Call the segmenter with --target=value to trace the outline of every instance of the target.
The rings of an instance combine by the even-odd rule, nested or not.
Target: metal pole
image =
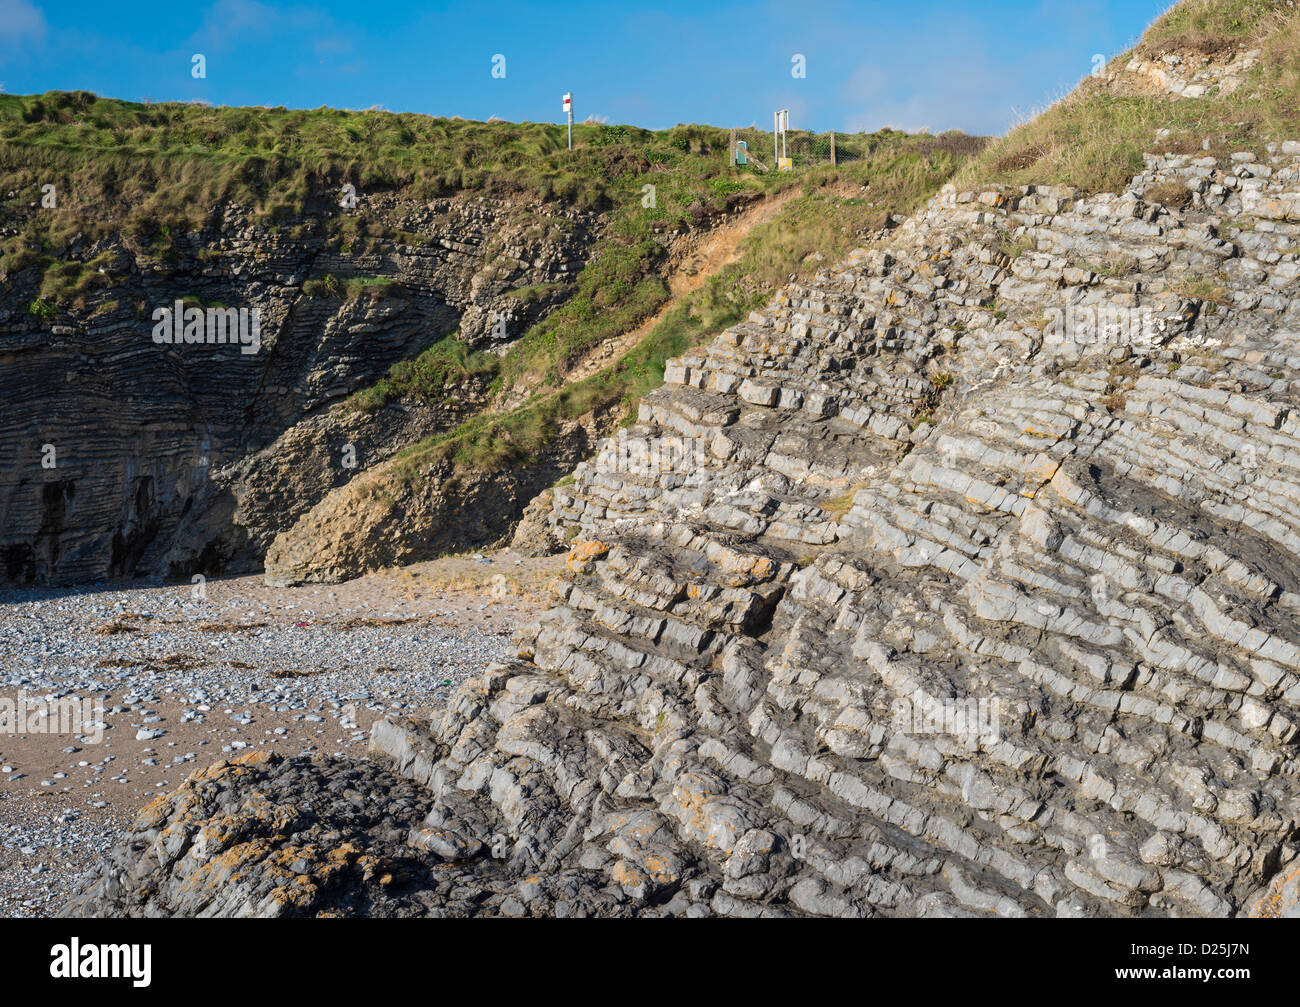
[[[736,131],[731,127],[729,137],[729,166],[734,168],[736,159]]]
[[[774,115],[774,169],[777,169],[780,156],[778,141],[780,124],[780,113],[778,110]]]

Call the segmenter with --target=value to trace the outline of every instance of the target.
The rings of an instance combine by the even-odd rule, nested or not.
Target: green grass
[[[489,124],[374,111],[219,108],[179,103],[135,104],[73,91],[35,96],[0,95],[0,166],[18,197],[0,204],[0,221],[19,231],[0,243],[0,277],[33,276],[31,302],[42,315],[88,309],[103,276],[71,255],[69,241],[118,236],[145,264],[163,272],[222,258],[206,241],[230,202],[248,206],[276,243],[319,239],[343,255],[424,241],[375,206],[358,215],[338,207],[339,191],[350,182],[361,196],[393,192],[411,203],[467,192],[510,199],[530,241],[579,225],[570,219],[533,209],[539,201],[598,213],[598,238],[572,283],[521,287],[511,292],[526,303],[562,301],[499,357],[472,353],[450,336],[353,398],[350,406],[371,411],[405,395],[438,402],[450,384],[467,374],[490,384],[496,405],[524,394],[524,405],[506,414],[493,409],[405,453],[408,474],[434,453],[452,453],[460,463],[482,469],[531,462],[565,422],[585,416],[626,417],[637,399],[662,382],[665,362],[757,308],[792,275],[807,275],[831,263],[883,225],[889,213],[907,213],[939,188],[985,141],[958,133],[912,136],[893,130],[836,136],[841,164],[780,173],[727,165],[728,130],[697,124],[654,132],[629,126],[577,125],[570,153],[562,125]],[[668,302],[663,235],[708,225],[710,219],[795,187],[799,190],[776,220],[753,230],[736,262],[676,306],[619,360],[578,382],[567,380],[571,365],[605,340],[624,334],[660,312]],[[349,298],[404,295],[389,278],[324,275],[307,279],[305,296]],[[48,181],[59,191],[59,211],[29,211],[30,195]],[[769,148],[771,134],[748,133],[755,154]],[[485,266],[504,250],[488,244]]]
[[[483,471],[532,464],[564,424],[592,414],[606,417],[606,428],[620,418],[631,419],[636,401],[662,383],[665,363],[760,308],[791,275],[806,278],[861,244],[866,234],[880,227],[886,214],[910,212],[936,191],[960,166],[970,148],[966,142],[895,134],[864,159],[847,167],[817,169],[800,179],[808,191],[791,199],[771,221],[755,226],[741,242],[739,258],[675,304],[636,346],[610,365],[580,381],[564,383],[559,376],[559,365],[609,336],[620,334],[667,298],[661,286],[643,301],[624,300],[638,306],[625,314],[597,310],[610,264],[593,263],[580,279],[578,294],[511,347],[500,361],[499,388],[529,373],[537,378],[533,396],[521,407],[503,415],[484,414],[402,451],[396,458],[397,477],[412,484],[435,462],[450,458],[459,466]],[[824,261],[809,260],[815,250]]]
[[[235,201],[255,206],[264,221],[284,225],[301,219],[309,204],[329,210],[340,226],[359,221],[334,211],[343,184],[352,183],[360,193],[401,190],[417,201],[469,191],[501,196],[524,194],[589,210],[608,210],[616,199],[641,196],[641,181],[660,187],[651,217],[674,220],[696,203],[706,210],[723,208],[727,195],[751,184],[757,173],[723,179],[728,131],[706,126],[681,126],[661,131],[582,124],[574,126],[574,151],[567,151],[565,126],[538,123],[491,124],[405,113],[218,107],[176,102],[140,104],[95,96],[85,91],[25,96],[0,94],[0,167],[17,174],[19,185],[55,184],[61,207],[95,210],[84,216],[110,223],[118,206],[133,226],[151,232],[169,224],[197,228],[220,203]],[[841,148],[870,148],[872,134],[844,135]]]
[[[553,283],[543,283],[524,286],[508,291],[505,296],[514,297],[526,303],[535,303],[544,299],[556,296],[566,296],[574,290],[573,284]]]
[[[1140,270],[1140,265],[1137,259],[1118,253],[1109,253],[1100,260],[1076,260],[1071,264],[1076,268],[1094,273],[1103,278],[1121,278],[1131,275]]]
[[[655,132],[630,127],[575,126],[575,151],[567,151],[564,127],[545,124],[500,125],[373,111],[216,108],[184,103],[136,104],[79,92],[53,92],[34,96],[0,95],[0,168],[15,199],[0,202],[0,221],[20,231],[0,241],[0,275],[11,277],[29,267],[68,257],[68,241],[79,232],[87,242],[119,233],[137,253],[170,264],[183,240],[215,224],[230,202],[248,206],[272,234],[292,240],[323,233],[344,254],[357,254],[385,244],[422,242],[377,211],[349,215],[338,204],[343,185],[354,184],[360,197],[394,191],[417,203],[462,193],[539,200],[603,213],[640,199],[641,177],[659,188],[657,204],[647,215],[670,222],[686,218],[688,206],[722,209],[726,201],[709,181],[725,171],[725,132],[698,126]],[[58,209],[28,212],[45,183],[56,186]],[[679,134],[699,137],[693,143],[678,144]]]
[[[57,312],[56,308],[50,303],[42,298],[36,298],[28,306],[28,313],[37,318],[43,320],[47,320],[55,316]]]
[[[397,454],[397,477],[408,484],[416,483],[430,464],[449,457],[461,466],[486,472],[533,463],[566,421],[619,408],[629,409],[633,402],[662,382],[665,360],[683,352],[696,342],[700,331],[699,320],[691,317],[689,306],[683,305],[670,312],[637,347],[623,357],[618,363],[550,394],[540,393],[525,405],[500,416],[485,411],[451,431],[428,439]]]
[[[1137,49],[1149,57],[1173,47],[1215,53],[1229,45],[1244,44],[1260,47],[1261,59],[1240,88],[1226,97],[1215,91],[1202,98],[1179,100],[1164,96],[1133,96],[1112,88],[1103,80],[1087,76],[1072,93],[994,143],[958,175],[959,184],[1064,184],[1078,186],[1084,193],[1119,192],[1143,166],[1143,152],[1200,153],[1206,139],[1216,155],[1238,150],[1261,150],[1265,144],[1300,138],[1300,9],[1278,0],[1185,0],[1156,21]],[[1107,70],[1121,73],[1132,52],[1113,59]],[[1156,133],[1164,128],[1171,132],[1158,140]]]
[[[223,197],[259,200],[269,216],[296,211],[312,178],[340,186],[349,181],[360,190],[412,189],[419,199],[469,190],[508,192],[525,188],[594,209],[603,195],[599,182],[611,174],[602,151],[591,150],[567,157],[564,127],[544,124],[497,125],[376,111],[259,109],[176,103],[138,104],[97,97],[87,92],[53,92],[35,96],[0,95],[0,132],[9,150],[30,165],[82,172],[95,166],[111,169],[97,180],[126,194],[141,194],[165,180],[154,206],[178,210],[188,202],[208,203]],[[146,176],[132,179],[110,170],[128,165],[141,168]],[[594,128],[580,125],[575,130],[580,143]]]
[[[1267,29],[1270,15],[1284,13],[1292,6],[1285,0],[1193,0],[1175,5],[1155,22],[1145,34],[1138,50],[1144,57],[1173,49],[1186,50],[1214,54],[1253,38],[1263,29]]]
[[[114,256],[109,253],[103,253],[88,261],[70,260],[49,260],[43,274],[39,290],[39,299],[52,306],[63,303],[85,304],[93,291],[109,289],[113,284],[114,278],[108,270]]]
[[[1176,282],[1170,287],[1173,291],[1181,296],[1202,301],[1214,305],[1229,306],[1233,304],[1231,294],[1227,287],[1211,278],[1203,277],[1187,277]]]
[[[70,240],[79,233],[84,243],[116,235],[142,260],[162,270],[178,267],[188,255],[212,262],[221,256],[203,241],[230,202],[248,206],[275,240],[301,241],[316,235],[340,253],[351,255],[423,240],[374,207],[362,214],[345,212],[337,205],[343,185],[353,184],[360,197],[392,191],[416,202],[461,193],[519,198],[518,214],[525,220],[535,199],[600,213],[605,227],[587,269],[576,279],[566,312],[529,338],[554,380],[570,359],[655,312],[668,294],[659,276],[664,254],[655,237],[732,209],[748,198],[792,186],[808,177],[730,168],[726,162],[728,130],[690,124],[663,131],[581,124],[574,128],[575,150],[567,151],[564,126],[544,124],[490,124],[375,111],[216,108],[186,103],[135,104],[75,91],[32,96],[0,95],[0,168],[16,198],[0,204],[0,222],[19,232],[0,240],[0,276],[10,280],[36,266],[35,294],[42,289],[45,271],[56,274],[45,288],[46,299],[64,311],[85,308],[87,288],[74,283]],[[856,165],[911,147],[914,156],[968,154],[983,142],[960,134],[918,138],[886,129],[876,134],[841,134],[837,148]],[[318,276],[306,288],[314,296],[360,296],[356,282]],[[537,241],[574,223],[553,215],[539,215],[524,237]],[[58,192],[58,210],[28,211],[32,197],[47,182]],[[540,286],[516,291],[525,302],[558,294]]]
[[[868,136],[861,159],[836,169],[826,165],[796,176],[784,175],[768,180],[768,193],[800,184],[806,194],[795,199],[778,222],[758,226],[745,244],[741,262],[710,285],[696,308],[703,328],[717,331],[762,303],[791,273],[809,275],[823,265],[803,262],[812,252],[819,252],[827,264],[862,242],[864,232],[880,228],[887,214],[907,212],[931,195],[984,141],[962,135],[927,137],[886,131]],[[502,361],[502,381],[507,384],[529,383],[545,388],[560,388],[568,366],[606,339],[621,335],[655,313],[668,299],[667,287],[656,271],[665,255],[654,239],[655,225],[664,219],[662,201],[658,211],[631,207],[620,221],[629,242],[593,260],[578,278],[577,290],[567,303],[528,332]],[[728,192],[763,191],[752,174],[715,180],[736,183]],[[828,186],[860,187],[867,184],[867,193],[844,198],[830,196]],[[688,194],[676,195],[679,206]]]
[[[431,346],[413,360],[398,362],[391,366],[388,376],[373,386],[348,399],[348,408],[364,412],[373,412],[399,399],[410,397],[431,403],[439,402],[444,398],[448,385],[469,377],[488,378],[496,372],[499,359],[489,353],[472,351],[453,333]]]
[[[321,277],[306,280],[303,285],[303,294],[308,297],[321,298],[338,298],[348,300],[355,300],[365,298],[373,300],[406,296],[405,288],[393,278],[380,276],[365,276],[341,278],[332,274],[327,274]]]

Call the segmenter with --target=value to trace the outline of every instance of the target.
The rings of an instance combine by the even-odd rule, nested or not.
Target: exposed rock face
[[[395,195],[360,199],[357,211],[421,238],[419,245],[395,244],[363,254],[346,254],[317,233],[294,238],[248,222],[247,210],[232,206],[210,233],[190,235],[179,243],[176,262],[159,262],[114,241],[85,251],[87,259],[112,252],[112,285],[82,314],[44,324],[28,313],[36,274],[8,277],[0,303],[0,393],[4,396],[0,450],[11,462],[0,476],[0,581],[70,583],[116,576],[166,575],[257,568],[272,539],[334,488],[404,445],[453,425],[482,402],[483,388],[459,387],[444,406],[406,411],[394,407],[367,418],[326,415],[330,408],[455,329],[475,347],[515,338],[563,299],[594,238],[595,217],[580,212],[473,196],[408,205]],[[152,340],[154,310],[185,296],[260,313],[260,350],[230,345],[160,345]],[[390,278],[392,296],[351,298],[303,293],[306,279],[324,276]],[[510,293],[522,286],[550,284],[529,301]]]
[[[528,556],[548,556],[567,551],[567,535],[561,533],[552,518],[552,510],[554,502],[554,492],[549,487],[533,499],[525,509],[513,532],[510,542],[512,551]]]
[[[376,726],[372,746],[432,797],[432,809],[406,840],[431,869],[458,873],[458,887],[427,886],[408,903],[451,914],[1219,916],[1294,912],[1300,732],[1300,422],[1295,334],[1300,328],[1300,146],[1277,156],[1153,158],[1126,194],[1080,199],[1067,190],[944,192],[879,248],[864,250],[668,368],[667,384],[643,402],[639,423],[554,492],[553,531],[578,530],[556,606],[524,635],[518,659],[466,684],[433,724],[397,720]],[[111,872],[76,907],[91,913],[208,911],[178,887],[170,863],[204,860],[202,820],[162,808],[118,853]],[[1193,192],[1180,211],[1141,198],[1172,182]],[[255,879],[274,859],[255,853],[243,868]]]
[[[338,485],[271,542],[265,557],[266,581],[273,586],[342,581],[388,564],[433,558],[447,551],[505,541],[508,536],[515,548],[537,556],[564,550],[567,540],[548,528],[539,495],[591,454],[600,438],[622,421],[622,410],[597,406],[578,418],[559,419],[538,444],[530,445],[527,459],[504,466],[426,462],[417,470],[403,458],[374,466],[363,480]],[[744,212],[745,194],[732,192],[725,201],[734,219],[726,221],[727,214],[702,214],[698,230],[681,223],[671,232],[665,225],[657,239],[673,266],[665,276],[673,297],[683,296],[736,254],[740,238],[754,225],[768,220],[796,193],[792,190]],[[667,307],[616,338],[609,339],[566,372],[565,381],[574,383],[597,372],[637,344],[668,311]],[[505,411],[521,407],[536,390],[525,380],[505,389],[492,405]]]
[[[427,880],[428,872],[405,845],[405,837],[428,807],[428,796],[413,784],[395,786],[371,765],[338,760],[326,765],[304,758],[286,760],[258,751],[196,771],[178,791],[161,796],[140,812],[135,827],[159,840],[145,857],[136,859],[129,845],[118,852],[116,869],[102,890],[109,897],[129,902],[133,915],[168,915],[168,904],[187,904],[191,916],[279,916],[311,912],[316,915],[409,915],[402,897],[392,894],[415,878]],[[142,898],[138,883],[160,869],[169,873],[167,896]],[[377,789],[384,795],[380,803],[371,798]]]
[[[348,486],[329,494],[271,542],[265,558],[265,583],[277,587],[306,583],[336,583],[356,576],[362,571],[418,561],[474,544],[497,541],[510,526],[510,517],[523,511],[530,500],[589,454],[595,438],[589,426],[574,420],[548,442],[546,458],[533,466],[484,471],[458,465],[452,457],[429,464],[418,479],[407,479],[390,464],[369,476],[365,493]],[[425,534],[413,535],[411,528],[425,529]]]
[[[1150,60],[1137,56],[1128,61],[1120,72],[1101,73],[1107,83],[1121,90],[1135,90],[1177,98],[1198,99],[1210,94],[1229,95],[1242,85],[1246,74],[1259,62],[1260,50],[1239,46],[1222,51],[1209,53],[1184,50],[1161,53]]]

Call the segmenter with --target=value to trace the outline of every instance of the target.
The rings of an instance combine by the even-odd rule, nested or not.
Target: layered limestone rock
[[[665,385],[642,402],[638,420],[555,490],[547,533],[573,543],[555,606],[522,635],[518,658],[467,683],[434,721],[394,720],[376,726],[371,746],[431,802],[404,840],[411,855],[450,884],[411,877],[393,890],[405,913],[526,915],[941,916],[1277,915],[1295,912],[1300,716],[1300,353],[1300,145],[1225,158],[1152,157],[1126,193],[1083,198],[1068,189],[945,191],[887,240],[777,297],[768,308],[668,367]],[[204,815],[163,805],[148,814],[71,911],[94,913],[262,912],[263,904],[218,902],[179,883],[207,859]],[[247,815],[238,820],[263,846],[240,863],[254,889],[298,833]],[[279,911],[334,911],[355,887],[341,874],[337,893]],[[264,773],[296,772],[292,759]]]
[[[520,450],[505,464],[480,456],[457,463],[445,453],[462,454],[461,445],[429,445],[369,468],[364,479],[338,485],[271,541],[265,555],[265,579],[272,586],[340,582],[395,563],[432,559],[450,552],[510,541],[515,550],[538,556],[564,550],[546,523],[550,505],[540,502],[547,489],[595,451],[598,440],[621,422],[624,409],[591,403],[577,415],[549,417],[543,437],[525,437],[526,448],[502,433],[498,447]],[[695,224],[656,222],[656,241],[665,251],[664,275],[673,298],[697,288],[709,271],[731,255],[752,226],[771,219],[794,193],[789,191],[765,201],[753,193],[728,194],[722,212],[691,212]],[[575,364],[566,365],[565,382],[572,384],[592,375],[629,350],[663,315],[669,306],[617,337],[610,337]],[[506,412],[522,407],[538,391],[528,378],[507,382],[491,405],[494,410]],[[538,408],[545,411],[566,393],[562,392]]]
[[[1213,94],[1226,95],[1233,93],[1244,81],[1246,75],[1259,61],[1260,51],[1243,45],[1220,52],[1207,53],[1192,51],[1163,52],[1149,59],[1135,56],[1124,65],[1123,72],[1102,73],[1107,83],[1124,87],[1133,87],[1178,98],[1197,99]]]
[[[587,455],[595,441],[595,417],[567,421],[547,443],[544,457],[527,466],[483,469],[458,464],[454,455],[437,458],[408,473],[398,464],[382,464],[367,474],[365,484],[348,486],[329,494],[271,541],[265,557],[265,583],[276,588],[305,583],[339,583],[369,570],[415,562],[464,549],[466,545],[498,541],[510,527],[512,515],[522,514],[532,499]]]
[[[35,270],[0,278],[0,392],[5,398],[0,451],[10,462],[0,474],[0,583],[71,583],[130,575],[171,576],[258,568],[271,541],[333,489],[412,442],[455,425],[485,400],[483,382],[448,389],[447,402],[426,408],[394,406],[371,415],[342,415],[334,407],[383,376],[395,361],[409,359],[455,330],[472,346],[489,347],[517,337],[565,298],[595,239],[596,216],[550,205],[465,196],[415,204],[394,195],[360,197],[355,213],[384,222],[402,237],[365,251],[338,247],[308,221],[298,236],[251,222],[248,208],[232,206],[205,233],[180,236],[168,262],[116,239],[78,250],[86,261],[103,257],[108,281],[82,313],[43,321],[29,312],[39,277]],[[153,312],[185,298],[190,305],[242,308],[259,315],[260,345],[157,344]],[[324,277],[387,279],[355,297],[306,286]]]

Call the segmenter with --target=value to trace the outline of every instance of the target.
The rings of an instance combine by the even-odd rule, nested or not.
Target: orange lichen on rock
[[[610,872],[611,879],[622,887],[633,888],[644,884],[649,880],[646,874],[636,865],[627,860],[619,859],[614,865]]]
[[[274,765],[280,761],[280,757],[270,750],[254,749],[229,760],[231,765]]]
[[[250,864],[262,862],[275,849],[271,840],[260,838],[238,844],[199,865],[185,887],[192,889],[203,887],[213,888],[238,880],[242,875],[241,869]]]
[[[570,550],[566,562],[566,568],[573,573],[586,573],[593,569],[595,562],[608,554],[610,547],[606,544],[596,540],[575,543]]]
[[[183,785],[178,790],[156,796],[138,812],[134,825],[137,830],[147,830],[159,828],[169,819],[188,820],[199,801],[191,789]]]
[[[295,884],[278,886],[270,891],[270,898],[281,906],[302,909],[309,908],[315,901],[319,893],[316,885],[306,875],[295,878]]]
[[[644,858],[643,866],[650,878],[660,885],[670,884],[678,880],[679,874],[676,865],[667,858],[660,855],[649,854]]]
[[[1276,919],[1300,916],[1300,865],[1293,865],[1275,878],[1264,892],[1247,907],[1246,915],[1250,918],[1261,918]]]

